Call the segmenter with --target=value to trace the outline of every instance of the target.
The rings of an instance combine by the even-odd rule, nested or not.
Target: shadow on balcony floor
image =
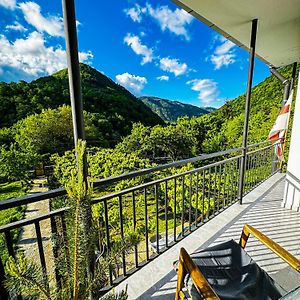
[[[129,299],[150,299],[163,300],[174,299],[177,275],[172,269],[172,262],[177,259],[180,247],[184,247],[190,253],[200,248],[204,248],[210,245],[232,239],[238,241],[244,224],[247,223],[255,227],[277,242],[293,254],[300,257],[300,213],[282,208],[281,204],[285,182],[283,174],[276,174],[250,193],[244,199],[244,205],[235,204],[205,224],[172,248],[129,278],[122,286],[127,283],[128,285]],[[254,239],[250,237],[246,249],[252,258],[270,274],[278,279],[285,278],[285,274],[290,274],[293,279],[295,274],[287,270],[287,264]],[[287,287],[290,289],[294,284],[289,278]],[[275,276],[278,271],[282,272],[281,276]]]

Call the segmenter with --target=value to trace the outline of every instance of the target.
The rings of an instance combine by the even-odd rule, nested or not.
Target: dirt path
[[[39,254],[36,236],[35,227],[34,225],[29,225],[23,227],[19,237],[18,245],[20,249],[24,250],[26,257],[38,264],[40,264]],[[45,255],[46,264],[48,276],[52,281],[54,278],[54,263],[52,246],[51,237],[51,227],[50,220],[48,219],[40,222],[40,225],[43,243],[43,247]],[[49,200],[44,200],[34,203],[28,204],[25,214],[26,219],[32,218],[49,212]],[[48,190],[46,183],[47,183],[46,178],[40,177],[41,178],[34,179],[34,183],[32,187],[31,194],[40,192],[44,192]]]

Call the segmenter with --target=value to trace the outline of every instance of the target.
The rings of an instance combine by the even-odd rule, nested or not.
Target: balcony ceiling
[[[251,20],[258,17],[258,27],[256,53],[259,58],[271,66],[279,67],[300,61],[300,0],[253,0],[249,1],[227,0],[172,0],[178,5],[209,26],[239,46],[248,50],[250,38]]]

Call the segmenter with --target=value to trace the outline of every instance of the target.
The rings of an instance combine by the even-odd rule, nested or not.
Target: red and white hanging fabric
[[[283,145],[287,129],[288,129],[289,120],[292,102],[293,95],[293,91],[292,91],[287,101],[283,106],[269,134],[268,138],[272,143],[275,147],[275,152],[277,156],[280,161],[284,161],[283,150]]]

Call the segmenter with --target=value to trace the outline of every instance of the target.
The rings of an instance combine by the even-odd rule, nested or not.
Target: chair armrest
[[[258,230],[247,224],[245,224],[242,232],[239,244],[243,249],[246,247],[247,242],[250,235],[251,234],[258,240],[264,244],[269,249],[276,254],[286,262],[293,268],[297,271],[300,272],[300,260],[293,256],[293,255],[283,248],[278,244],[276,242],[269,238]]]
[[[219,298],[214,291],[200,270],[195,264],[189,255],[184,248],[181,248],[180,252],[178,268],[178,277],[176,295],[175,299],[186,299],[182,294],[182,289],[184,277],[185,274],[188,273],[193,281],[194,285],[198,292],[204,299],[211,300],[219,300]]]

